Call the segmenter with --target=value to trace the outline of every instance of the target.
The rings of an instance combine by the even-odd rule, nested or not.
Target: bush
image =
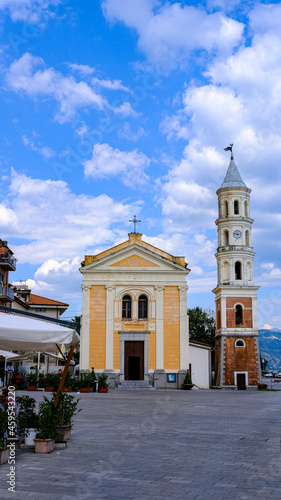
[[[80,378],[78,381],[78,387],[81,388],[87,388],[91,387],[92,381],[93,383],[92,377],[92,373],[82,373],[80,374]]]
[[[16,397],[16,401],[19,406],[19,410],[16,418],[17,422],[17,431],[20,436],[27,436],[29,433],[28,429],[33,428],[38,429],[39,422],[38,421],[38,416],[35,411],[36,402],[35,399],[28,396],[22,396],[20,397]]]
[[[37,387],[38,385],[39,374],[38,369],[35,369],[35,371],[30,373],[26,375],[26,381],[27,379],[28,386],[33,387]]]
[[[183,385],[192,385],[192,381],[190,373],[188,369],[187,368],[187,372],[185,378],[183,382]]]
[[[36,437],[42,439],[54,439],[58,437],[57,426],[61,425],[62,419],[62,415],[59,407],[54,405],[52,400],[48,400],[45,396],[44,401],[40,403],[39,408],[39,426],[38,424],[39,431]]]
[[[109,386],[111,384],[107,383],[108,375],[104,374],[100,374],[98,380],[99,388],[105,389],[109,387]]]
[[[0,410],[0,450],[4,449],[6,445],[6,438],[8,426],[8,412],[4,410]]]
[[[78,404],[80,400],[80,399],[75,400],[74,396],[68,395],[70,394],[60,392],[59,397],[59,399],[57,405],[57,410],[61,415],[61,420],[59,425],[64,425],[71,426],[74,415],[75,415],[82,410],[81,409],[77,409]],[[56,395],[53,395],[53,397],[51,401],[53,403]]]

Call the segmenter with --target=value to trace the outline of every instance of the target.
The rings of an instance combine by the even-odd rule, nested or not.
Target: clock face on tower
[[[233,233],[234,238],[238,239],[240,238],[242,234],[240,230],[235,230]]]

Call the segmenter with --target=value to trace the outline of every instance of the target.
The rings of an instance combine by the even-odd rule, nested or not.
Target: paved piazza
[[[208,499],[281,500],[281,470],[280,447],[281,423],[281,392],[202,390],[191,391],[160,391],[136,392],[111,390],[108,394],[82,394],[80,404],[83,409],[76,417],[72,436],[67,449],[61,444],[56,445],[55,451],[49,455],[35,455],[31,448],[24,447],[16,452],[16,493],[9,492],[7,482],[8,464],[0,466],[0,499],[73,500],[165,500]],[[43,398],[42,393],[33,393],[38,401]]]

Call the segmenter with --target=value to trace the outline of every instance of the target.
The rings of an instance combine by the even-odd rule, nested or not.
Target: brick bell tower
[[[215,384],[224,388],[239,389],[255,388],[261,380],[260,361],[258,338],[257,315],[257,298],[256,293],[259,288],[253,284],[253,259],[255,255],[251,246],[251,226],[254,221],[250,216],[250,190],[243,181],[234,160],[231,146],[225,149],[231,151],[231,158],[225,178],[221,186],[217,191],[218,201],[218,218],[215,222],[217,226],[218,236],[218,247],[215,256],[217,260],[217,274],[218,284],[214,290],[216,306],[216,353]]]

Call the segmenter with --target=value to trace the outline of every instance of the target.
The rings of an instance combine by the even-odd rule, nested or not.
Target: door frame
[[[132,331],[119,331],[120,337],[120,381],[125,380],[125,341],[144,341],[144,380],[149,381],[148,363],[148,359],[149,337],[150,331],[136,331],[130,330]]]
[[[244,374],[245,376],[245,384],[247,389],[248,383],[248,371],[235,371],[234,374],[234,383],[237,389],[237,375],[240,374]]]

